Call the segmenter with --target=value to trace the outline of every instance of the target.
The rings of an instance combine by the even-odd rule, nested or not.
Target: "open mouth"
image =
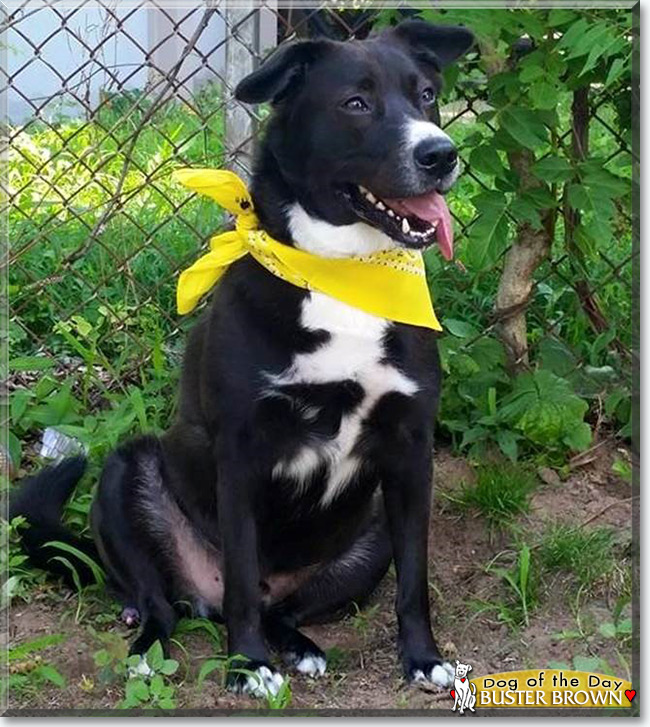
[[[399,198],[380,198],[361,185],[351,185],[345,190],[345,195],[356,214],[367,223],[383,232],[392,239],[410,248],[423,249],[437,242],[444,258],[450,261],[453,257],[453,231],[450,213],[443,196],[435,190],[419,196]]]

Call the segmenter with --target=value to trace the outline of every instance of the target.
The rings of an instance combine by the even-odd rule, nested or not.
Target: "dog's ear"
[[[459,665],[460,664],[459,660],[456,660],[456,664]]]
[[[470,671],[474,668],[470,665],[468,665],[467,670]]]
[[[453,62],[469,50],[475,42],[474,34],[464,26],[451,26],[435,25],[419,20],[409,20],[399,24],[390,31],[396,38],[410,47],[414,52],[425,60],[423,56],[434,56],[427,58],[441,69]]]
[[[269,101],[278,102],[302,82],[308,67],[325,53],[330,45],[329,41],[303,41],[291,43],[281,46],[264,61],[260,68],[249,75],[238,84],[235,90],[235,98],[240,101],[251,104]]]

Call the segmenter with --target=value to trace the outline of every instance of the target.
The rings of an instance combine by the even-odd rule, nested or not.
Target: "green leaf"
[[[540,180],[550,183],[566,181],[572,177],[574,172],[569,162],[564,158],[556,156],[549,156],[536,162],[531,169],[532,173]]]
[[[21,442],[13,432],[9,431],[7,434],[7,441],[9,456],[14,467],[14,468],[18,469],[20,466],[22,458],[22,446]]]
[[[15,372],[22,372],[41,371],[50,369],[55,367],[55,361],[50,358],[42,356],[22,356],[10,359],[8,363],[9,370]]]
[[[617,630],[615,624],[610,622],[607,622],[600,625],[599,630],[600,634],[606,638],[616,638]]]
[[[535,108],[544,109],[552,109],[557,106],[559,98],[559,93],[556,86],[543,80],[540,80],[532,85],[528,92],[531,101]]]
[[[151,679],[149,684],[149,688],[151,695],[155,696],[159,696],[163,690],[165,686],[163,678],[160,674],[155,674]]]
[[[474,148],[470,154],[469,159],[470,167],[482,173],[498,176],[502,175],[505,170],[503,163],[496,149],[493,144],[484,144]]]
[[[97,584],[101,585],[105,583],[105,575],[101,567],[89,556],[75,547],[64,542],[58,541],[50,541],[41,546],[45,547],[49,546],[63,551],[73,555],[89,567]]]
[[[472,200],[480,217],[472,224],[468,237],[468,243],[464,252],[467,264],[477,271],[493,265],[507,247],[510,229],[510,225],[507,213],[508,205],[508,200],[505,195],[495,192],[484,192]]]
[[[552,8],[550,11],[547,21],[547,25],[554,28],[572,21],[579,17],[575,11],[573,10],[561,8]]]
[[[517,442],[520,437],[514,431],[503,429],[499,429],[496,434],[496,440],[499,447],[505,456],[509,458],[512,462],[516,462],[518,458],[518,446]]]
[[[592,213],[597,215],[610,217],[614,211],[614,207],[609,196],[600,194],[598,191],[583,184],[571,184],[567,188],[568,201],[573,208],[580,210],[586,213]]]
[[[525,147],[532,150],[536,149],[548,142],[548,133],[546,127],[537,114],[532,110],[521,107],[506,107],[499,115],[500,125],[504,129],[520,144]]]
[[[162,667],[164,660],[164,655],[162,646],[160,641],[155,641],[146,653],[146,660],[152,670],[158,672]]]
[[[39,651],[66,641],[67,637],[63,634],[53,634],[43,636],[28,642],[9,649],[7,657],[9,661],[19,660],[24,658],[30,654]]]
[[[160,673],[166,675],[171,675],[177,672],[179,666],[179,662],[173,659],[166,659],[160,668]]]
[[[478,330],[470,323],[456,319],[450,318],[445,318],[443,321],[443,328],[456,337],[465,339],[474,337],[478,335]]]
[[[200,687],[207,677],[216,670],[221,670],[225,668],[226,659],[214,658],[213,659],[209,659],[204,662],[199,671],[197,678],[197,686]]]
[[[176,627],[175,632],[176,635],[192,632],[199,630],[205,631],[210,637],[213,643],[215,650],[220,650],[222,645],[222,634],[218,626],[212,621],[206,618],[185,618],[180,620]]]
[[[617,632],[620,634],[632,634],[632,622],[631,618],[626,618],[621,621],[617,626]]]
[[[570,60],[589,54],[593,48],[597,48],[601,47],[607,36],[611,34],[610,24],[606,21],[600,21],[593,24],[575,38],[575,41],[568,46],[565,42],[568,33],[564,36],[559,46],[570,48],[567,58]]]
[[[530,200],[524,197],[520,197],[513,200],[510,206],[510,212],[517,221],[519,223],[527,222],[534,229],[540,229],[542,224],[540,214],[537,208]]]
[[[589,24],[583,16],[570,26],[564,33],[556,46],[556,51],[565,50],[574,47],[579,39],[586,33],[589,27]]]
[[[42,664],[36,671],[46,680],[61,688],[65,687],[66,681],[64,677],[57,669],[52,666],[47,664]]]
[[[144,680],[140,678],[130,680],[126,683],[125,692],[126,700],[132,703],[140,703],[148,700],[150,695],[148,686]]]
[[[519,74],[519,79],[521,83],[526,84],[530,83],[539,79],[545,77],[545,71],[542,65],[537,62],[530,62],[526,57],[526,65],[524,66]]]
[[[592,434],[590,426],[584,422],[579,422],[573,427],[568,429],[563,436],[562,441],[570,450],[577,451],[582,451],[588,448],[592,440]]]
[[[610,86],[620,78],[625,73],[629,70],[629,63],[628,59],[619,58],[614,59],[608,73],[605,83],[606,88]]]
[[[577,671],[588,672],[594,672],[599,670],[601,661],[598,657],[575,656],[573,660],[574,669]]]

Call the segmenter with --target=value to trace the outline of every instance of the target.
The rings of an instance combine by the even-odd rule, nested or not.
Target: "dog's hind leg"
[[[391,561],[391,548],[390,539],[382,516],[378,516],[368,530],[360,536],[350,548],[318,570],[291,594],[269,609],[264,620],[265,635],[272,647],[276,650],[300,672],[315,676],[323,674],[326,665],[324,652],[297,629],[298,625],[323,622],[333,620],[341,613],[350,610],[354,604],[363,604],[375,589],[385,574]]]
[[[296,625],[325,622],[332,620],[342,613],[351,609],[354,604],[359,605],[363,604],[373,592],[385,574],[390,564],[392,555],[391,544],[383,513],[379,513],[365,532],[347,550],[315,572],[314,575],[278,605],[280,612],[291,619]]]
[[[177,618],[172,602],[170,577],[163,576],[166,554],[151,534],[152,527],[164,528],[165,524],[162,512],[156,507],[155,492],[160,486],[160,444],[154,439],[144,438],[130,443],[110,456],[104,468],[92,512],[92,524],[96,544],[116,595],[124,606],[123,617],[127,625],[141,625],[141,631],[130,648],[130,654],[145,654],[154,642],[159,640],[165,652]]]

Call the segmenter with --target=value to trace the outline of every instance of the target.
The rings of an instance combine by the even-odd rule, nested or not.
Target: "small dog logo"
[[[469,709],[471,712],[475,712],[476,696],[476,686],[469,681],[468,672],[472,670],[472,666],[468,664],[463,664],[456,659],[454,686],[450,693],[455,702],[451,711],[456,711],[457,707],[460,715],[464,714],[465,709]]]

